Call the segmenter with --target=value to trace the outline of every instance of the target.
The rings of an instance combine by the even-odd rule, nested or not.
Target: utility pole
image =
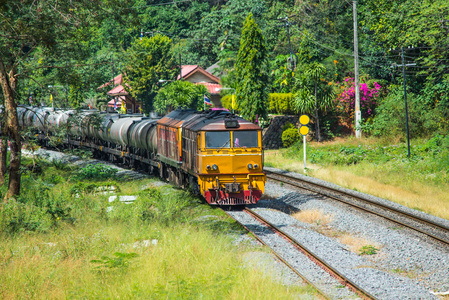
[[[181,50],[179,53],[179,66],[180,80],[182,80],[182,65],[181,54]]]
[[[401,47],[401,55],[402,65],[394,65],[391,67],[402,67],[403,77],[404,98],[405,105],[405,109],[406,129],[407,138],[408,154],[409,159],[411,154],[410,149],[410,142],[409,131],[408,112],[407,97],[406,84],[405,67],[408,66],[416,66],[416,63],[406,64],[405,65],[404,54],[404,49],[405,48]],[[413,49],[413,45],[412,48],[410,49]]]
[[[361,138],[361,118],[360,103],[359,80],[359,67],[358,50],[358,46],[357,23],[357,0],[353,0],[353,9],[354,31],[354,65],[355,71],[354,69],[355,77],[355,122],[356,138]]]
[[[296,54],[292,50],[290,35],[289,27],[292,25],[296,24],[295,23],[289,22],[288,19],[290,17],[286,17],[282,19],[277,19],[280,21],[285,21],[285,25],[283,24],[279,26],[284,26],[287,28],[287,32],[289,45],[289,49],[290,55],[288,59],[287,60],[287,68],[292,71],[293,71],[296,69],[296,65],[298,58]]]
[[[410,157],[410,146],[409,133],[408,114],[407,96],[406,89],[406,82],[405,71],[404,52],[403,47],[401,47],[402,68],[403,70],[403,82],[404,92],[405,108],[406,126],[407,135],[408,153],[408,157]]]

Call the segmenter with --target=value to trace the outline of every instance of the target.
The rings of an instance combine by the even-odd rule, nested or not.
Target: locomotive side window
[[[205,132],[205,140],[206,148],[230,148],[231,141],[230,132],[228,131],[214,131],[210,132]]]
[[[235,148],[241,148],[258,147],[258,131],[234,131],[233,134],[233,144]]]

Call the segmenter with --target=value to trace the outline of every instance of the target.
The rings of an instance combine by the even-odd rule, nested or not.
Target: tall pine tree
[[[264,38],[260,29],[256,23],[251,12],[246,19],[242,31],[240,47],[235,66],[238,83],[236,93],[238,104],[241,113],[244,118],[253,121],[258,117],[267,117],[266,102],[268,98],[268,92],[267,88],[268,80],[268,75],[266,71],[267,55],[267,51]]]

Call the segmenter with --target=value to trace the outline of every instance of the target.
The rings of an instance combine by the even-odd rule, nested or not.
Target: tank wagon
[[[69,147],[87,147],[91,149],[95,157],[152,173],[181,187],[190,188],[204,197],[210,205],[244,205],[257,203],[264,191],[266,176],[263,170],[262,132],[260,127],[244,119],[226,111],[214,111],[176,110],[163,117],[147,117],[137,114],[102,113],[92,110],[77,112],[70,110],[58,110],[47,108],[18,107],[19,123],[36,131],[43,145],[48,145],[48,137],[59,127],[65,127],[67,134],[65,144]]]

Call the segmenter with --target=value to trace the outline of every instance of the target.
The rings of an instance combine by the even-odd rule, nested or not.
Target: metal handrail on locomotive
[[[86,110],[79,112],[72,110],[66,110],[20,106],[18,110],[19,124],[24,127],[31,127],[37,132],[42,145],[48,145],[48,136],[54,133],[58,127],[66,127],[67,133],[65,144],[71,147],[90,147],[95,157],[113,162],[118,162],[127,166],[153,173],[181,187],[189,187],[204,197],[209,204],[218,205],[243,205],[257,203],[263,194],[266,178],[263,167],[262,131],[260,127],[240,117],[225,111],[201,111],[176,109],[163,117],[147,117],[136,114],[125,115],[114,113],[105,113],[94,110]]]

